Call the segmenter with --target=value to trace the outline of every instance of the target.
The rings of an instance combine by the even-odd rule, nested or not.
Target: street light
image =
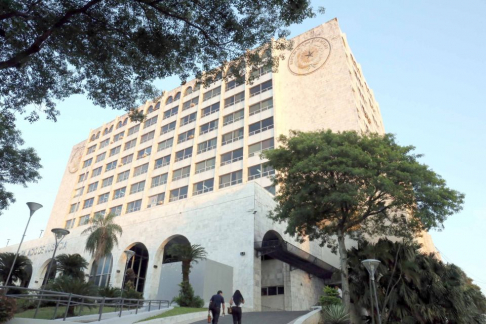
[[[71,233],[67,230],[63,228],[55,228],[50,231],[55,234],[55,246],[52,258],[49,264],[49,266],[46,275],[45,283],[47,284],[49,277],[51,271],[52,265],[55,261],[54,262],[56,252],[59,244],[65,236]]]
[[[361,262],[367,270],[369,274],[374,295],[375,295],[375,300],[376,308],[378,316],[378,323],[381,324],[381,316],[379,307],[378,302],[376,289],[375,278],[375,273],[378,267],[381,262],[379,260],[373,259],[366,259]]]
[[[131,258],[136,254],[134,251],[130,250],[125,250],[124,252],[127,258],[126,262],[125,267],[122,284],[121,287],[121,296],[123,299],[123,294],[125,278],[128,264]]]
[[[32,215],[39,209],[43,207],[42,205],[34,202],[28,202],[27,205],[28,206],[30,211],[30,215],[26,226],[22,238],[15,256],[6,281],[5,283],[4,283],[7,287],[10,280],[17,258],[18,257],[21,246],[25,237],[25,234],[31,219]]]

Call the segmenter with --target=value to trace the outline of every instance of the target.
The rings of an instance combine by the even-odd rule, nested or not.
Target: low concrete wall
[[[295,324],[319,324],[321,320],[321,308],[319,307],[312,311],[298,318],[294,323]]]
[[[144,322],[142,323],[145,324],[171,324],[189,321],[192,320],[198,320],[196,321],[207,319],[208,311],[204,311],[204,312],[191,313],[182,315],[174,316],[152,320]]]

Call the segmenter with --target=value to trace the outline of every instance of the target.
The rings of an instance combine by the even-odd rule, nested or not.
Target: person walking
[[[236,290],[230,300],[231,313],[233,318],[233,324],[241,324],[242,322],[242,308],[239,306],[244,303],[244,299],[240,291]],[[234,306],[231,305],[234,304]]]
[[[222,307],[223,312],[222,312],[224,317],[225,311],[225,306],[224,302],[223,293],[220,289],[215,296],[213,295],[210,300],[209,306],[209,310],[212,314],[212,324],[217,324],[220,316],[221,309]]]

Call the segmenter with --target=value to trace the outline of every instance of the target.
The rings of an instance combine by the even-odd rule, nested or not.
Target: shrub
[[[15,299],[3,296],[0,296],[0,323],[5,323],[10,320],[14,316],[16,309],[16,303]]]
[[[179,294],[179,296],[175,297],[174,297],[173,301],[175,301],[179,306],[184,307],[190,307],[199,308],[203,307],[204,303],[203,299],[202,298],[198,296],[194,296],[194,291],[192,287],[189,282],[184,281],[179,285],[181,288]]]
[[[339,304],[337,305],[330,305],[323,307],[322,311],[324,320],[324,323],[329,324],[348,324],[349,322],[349,314],[346,310],[344,306],[345,305]]]
[[[121,296],[121,290],[120,288],[108,287],[100,287],[98,291],[98,295],[102,297],[111,298],[117,298]]]
[[[320,303],[323,307],[331,305],[337,305],[342,304],[342,300],[338,297],[340,295],[339,294],[337,290],[331,287],[327,286],[325,286],[323,290],[324,291],[324,295],[320,297]]]

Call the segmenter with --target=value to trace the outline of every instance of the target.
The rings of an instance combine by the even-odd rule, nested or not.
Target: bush
[[[330,305],[323,307],[322,311],[324,320],[324,323],[329,324],[348,324],[349,322],[349,314],[346,310],[344,306],[345,305],[339,304],[337,305]]]
[[[190,307],[199,308],[203,307],[204,303],[203,299],[202,298],[198,296],[194,296],[194,291],[192,287],[189,282],[182,282],[182,283],[178,285],[181,287],[179,294],[180,295],[176,297],[172,300],[175,302],[181,307]]]
[[[16,303],[15,299],[3,296],[0,296],[0,323],[5,323],[11,319],[12,319],[15,313],[16,309]]]
[[[18,299],[16,300],[17,304],[17,311],[15,312],[19,313],[30,309],[35,309],[37,305],[37,302],[33,300],[29,299]]]
[[[121,295],[121,290],[120,288],[108,287],[100,287],[98,291],[98,295],[102,297],[111,298],[119,298]]]
[[[325,286],[323,290],[324,291],[324,295],[320,297],[320,303],[322,307],[328,306],[331,305],[338,305],[342,304],[342,300],[338,297],[339,295],[338,291],[335,289],[331,287],[327,286]]]

